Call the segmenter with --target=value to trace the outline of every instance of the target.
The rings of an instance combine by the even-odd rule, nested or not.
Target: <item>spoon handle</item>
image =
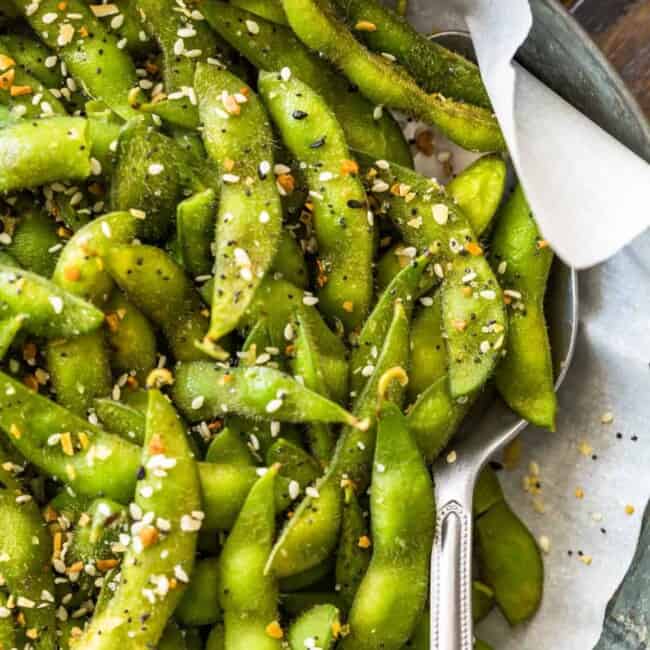
[[[468,497],[466,489],[460,489],[455,498],[451,497],[440,501],[437,518],[437,526],[431,560],[430,602],[431,606],[431,650],[473,650],[473,632],[471,590],[471,558],[472,522],[471,489]]]

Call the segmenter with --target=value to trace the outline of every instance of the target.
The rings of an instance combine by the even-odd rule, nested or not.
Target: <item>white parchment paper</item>
[[[497,611],[478,627],[477,634],[500,650],[590,650],[600,637],[605,607],[627,570],[635,550],[643,512],[650,493],[650,232],[646,232],[608,262],[580,274],[580,326],[575,359],[559,394],[560,408],[557,434],[529,427],[523,435],[523,457],[516,469],[499,473],[510,503],[537,537],[548,536],[551,546],[545,558],[545,594],[541,610],[531,622],[512,631]],[[493,69],[486,78],[497,112],[508,112],[508,101],[513,108],[503,131],[515,142],[513,157],[545,234],[566,259],[585,267],[613,253],[648,225],[650,212],[650,178],[647,166],[578,113],[518,69],[506,69],[501,58],[511,56],[528,29],[527,3],[519,0],[486,3],[498,18],[483,46]],[[422,32],[464,27],[463,22],[447,0],[411,0],[412,19]],[[544,514],[535,511],[532,497],[521,488],[531,460],[539,464]],[[445,181],[443,167],[434,159],[416,155],[417,169]],[[467,163],[452,146],[438,138],[439,148],[452,150],[457,172]],[[617,165],[624,166],[628,194],[622,205]],[[591,178],[575,178],[572,167],[590,170]],[[638,629],[639,647],[650,638],[647,629]],[[612,413],[613,422],[601,422],[605,413]],[[478,22],[473,29],[481,33],[486,24]],[[522,105],[528,114],[523,120],[518,115]],[[504,89],[504,95],[494,96],[496,88]],[[626,506],[634,506],[634,514],[626,513]],[[516,82],[508,95],[509,79]],[[467,5],[481,4],[464,0]]]
[[[470,31],[485,84],[506,139],[511,156],[543,234],[566,262],[577,268],[586,268],[608,258],[650,225],[650,165],[624,147],[511,60],[529,32],[532,19],[527,0],[457,0],[453,2],[433,0],[415,3],[420,28],[430,32],[433,28],[464,28]]]

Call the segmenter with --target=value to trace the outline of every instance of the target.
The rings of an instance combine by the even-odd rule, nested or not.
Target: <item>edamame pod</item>
[[[156,366],[156,353],[157,345],[155,333],[150,323],[144,315],[118,291],[115,291],[105,307],[107,328],[106,335],[112,368],[119,373],[128,373],[143,386],[149,373]]]
[[[300,573],[279,579],[279,587],[282,592],[291,592],[298,591],[309,588],[317,588],[319,585],[322,589],[324,582],[328,587],[333,574],[334,564],[333,558],[328,558],[315,566]]]
[[[553,253],[541,236],[520,184],[506,204],[498,220],[492,243],[493,248],[492,259],[504,290],[504,297],[509,305],[509,335],[505,350],[506,354],[496,373],[496,384],[500,393],[511,408],[525,419],[536,425],[554,430],[557,405],[554,383],[553,367],[546,323],[544,315],[544,297],[549,273],[553,258]]]
[[[11,610],[3,608],[3,618],[12,617],[9,621],[16,631],[16,635],[0,623],[0,640],[21,639],[20,647],[33,644],[34,650],[56,650],[56,622],[54,604],[54,581],[50,566],[52,550],[51,539],[42,521],[38,508],[30,495],[4,470],[0,476],[0,525],[5,532],[0,539],[0,555],[3,559],[2,566],[3,590],[15,604]],[[14,617],[22,619],[21,624],[14,623]]]
[[[325,379],[316,337],[304,309],[299,307],[297,314],[297,334],[295,340],[295,352],[293,362],[293,372],[295,376],[301,377],[306,387],[322,395],[328,397],[329,391]],[[329,461],[334,448],[335,440],[332,429],[329,425],[321,423],[311,423],[308,428],[306,433],[310,448],[314,457],[324,465]]]
[[[47,89],[60,88],[64,82],[59,65],[48,66],[47,63],[51,63],[51,50],[42,43],[34,38],[33,32],[25,25],[15,22],[5,32],[0,39],[1,46],[6,47],[10,56],[31,75],[37,78]]]
[[[351,87],[335,70],[315,54],[310,52],[289,28],[268,21],[255,14],[218,0],[207,0],[202,3],[201,10],[212,27],[216,31],[254,65],[261,70],[278,71],[285,68],[323,97],[335,114],[344,131],[349,146],[381,159],[393,160],[405,166],[412,166],[411,153],[400,128],[394,118],[386,111],[379,115],[373,114],[373,106],[355,87]],[[256,25],[255,33],[241,27],[247,20]]]
[[[489,108],[490,100],[482,82],[478,67],[458,53],[449,50],[414,29],[407,20],[389,8],[373,0],[335,0],[351,29],[373,52],[384,53],[394,56],[399,64],[405,67],[423,89],[430,93],[439,93],[444,96]]]
[[[489,155],[481,157],[450,181],[446,188],[448,195],[454,200],[468,220],[473,230],[479,237],[484,234],[489,227],[495,215],[503,197],[507,174],[507,168],[503,158],[496,155]]]
[[[317,565],[331,555],[337,544],[343,505],[341,486],[342,479],[352,482],[360,492],[367,487],[371,471],[372,454],[374,449],[376,423],[372,421],[376,415],[376,402],[380,379],[386,371],[408,365],[408,317],[401,303],[396,301],[390,328],[387,333],[373,373],[361,394],[354,399],[353,408],[358,417],[370,418],[370,426],[365,432],[348,426],[342,430],[331,462],[323,478],[315,484],[316,491],[305,496],[293,515],[286,524],[273,548],[265,570],[274,572],[281,577],[294,575]],[[395,402],[401,399],[402,387],[391,385],[390,390],[391,397]]]
[[[88,139],[87,122],[83,118],[57,116],[43,120],[19,120],[0,130],[0,192],[9,192],[21,189],[35,187],[56,181],[76,181],[86,179],[91,173],[90,144]],[[49,143],[47,147],[43,146],[44,139]]]
[[[330,0],[283,0],[283,5],[289,24],[298,37],[312,50],[322,53],[325,57],[342,70],[351,82],[357,85],[363,94],[376,104],[404,111],[419,119],[436,125],[448,138],[467,149],[482,151],[505,151],[505,142],[494,115],[487,109],[453,101],[438,94],[428,94],[401,68],[379,54],[371,53],[355,39],[343,22],[339,20]]]
[[[223,624],[216,624],[212,629],[206,641],[205,650],[225,650],[225,632]]]
[[[97,17],[106,24],[106,28],[115,35],[118,40],[118,46],[123,47],[134,57],[141,57],[150,51],[153,44],[143,27],[141,15],[138,10],[137,3],[130,0],[114,0],[111,4],[117,8],[118,12],[106,10],[106,16],[101,15]]]
[[[254,460],[249,449],[238,432],[232,427],[227,426],[215,436],[211,442],[206,453],[205,461],[209,463],[218,463],[236,465],[240,465],[249,467],[255,465]]]
[[[272,133],[264,107],[249,87],[234,75],[208,65],[198,64],[195,78],[195,86],[199,100],[199,113],[204,126],[203,137],[208,154],[218,164],[222,180],[216,238],[215,282],[210,325],[208,338],[216,342],[237,327],[263,277],[270,268],[278,246],[282,224],[282,212],[279,195],[273,174]]]
[[[323,422],[344,423],[358,428],[366,426],[358,419],[337,404],[304,387],[291,376],[269,367],[256,366],[252,367],[218,368],[208,361],[179,364],[172,393],[174,401],[182,413],[193,422],[232,413],[256,419],[276,420],[283,422]]]
[[[188,273],[194,276],[210,274],[213,265],[211,247],[216,218],[217,198],[213,189],[207,189],[179,203],[176,210],[176,224],[178,243],[184,267]]]
[[[96,330],[103,323],[103,314],[91,304],[60,288],[48,280],[36,274],[0,264],[0,299],[2,303],[0,310],[2,316],[23,314],[25,317],[23,325],[25,330],[37,336],[52,338],[77,336]]]
[[[111,371],[106,350],[104,334],[102,330],[64,340],[52,340],[47,343],[47,366],[51,376],[52,385],[56,390],[57,402],[77,415],[84,416],[97,397],[104,397],[112,391]]]
[[[105,257],[106,267],[113,278],[126,295],[128,300],[134,303],[151,321],[162,329],[175,359],[179,361],[189,361],[205,358],[205,354],[195,347],[195,341],[202,339],[208,323],[200,298],[190,280],[183,271],[163,250],[150,246],[123,246],[112,246]]]
[[[4,358],[6,354],[21,328],[25,317],[21,314],[13,316],[0,320],[0,360]]]
[[[139,226],[142,236],[148,240],[157,241],[163,239],[171,227],[175,210],[181,195],[180,181],[175,159],[177,147],[174,141],[159,132],[142,117],[130,122],[120,133],[118,148],[118,161],[112,176],[110,202],[113,210],[136,212],[141,220]]]
[[[64,9],[60,9],[58,0],[43,0],[34,6],[30,0],[15,0],[15,5],[44,43],[58,53],[72,76],[82,83],[87,94],[102,100],[124,120],[136,115],[128,101],[129,92],[137,83],[135,67],[128,54],[119,48],[116,37],[108,32],[86,4],[81,0],[68,0]]]
[[[368,568],[371,557],[371,540],[368,533],[368,527],[352,486],[347,485],[345,489],[339,544],[336,553],[336,583],[337,589],[347,609],[352,605],[355,595]]]
[[[297,620],[293,622],[289,630],[288,639],[291,650],[303,650],[310,647],[317,647],[323,650],[332,650],[336,644],[341,628],[339,611],[334,605],[325,604],[316,606],[302,614]]]
[[[254,485],[224,546],[220,559],[220,601],[224,612],[225,646],[228,650],[280,650],[282,633],[278,620],[278,592],[277,579],[272,575],[266,575],[263,569],[272,545],[275,528],[274,482],[278,467],[272,467]]]
[[[222,614],[219,604],[219,595],[220,591],[219,580],[220,576],[219,559],[215,557],[209,557],[198,561],[192,574],[190,582],[174,614],[176,620],[183,625],[194,626],[211,625],[221,620]]]
[[[280,278],[289,282],[302,289],[307,289],[309,284],[309,278],[307,266],[303,253],[298,243],[293,235],[286,228],[281,235],[277,252],[273,264],[273,269],[274,275],[279,274]]]
[[[302,487],[308,486],[320,476],[322,468],[316,459],[311,456],[296,444],[282,438],[278,438],[269,448],[266,455],[266,464],[270,466],[276,463],[280,466],[279,473],[294,480]]]
[[[14,447],[42,471],[70,485],[77,493],[92,496],[102,494],[126,504],[132,496],[135,479],[139,463],[139,449],[118,437],[105,432],[64,408],[33,392],[20,382],[14,380],[4,373],[0,374],[0,427]]]
[[[144,440],[145,418],[142,412],[133,407],[123,403],[106,398],[97,398],[93,403],[97,416],[104,425],[106,429],[138,445],[143,444]]]
[[[138,519],[132,527],[132,540],[126,555],[113,597],[93,619],[76,646],[85,650],[113,649],[117,647],[156,645],[161,636],[169,618],[179,602],[193,569],[197,537],[202,517],[197,516],[201,504],[198,472],[190,451],[182,424],[168,400],[158,391],[152,390],[149,394],[149,404],[147,412],[145,444],[141,455],[145,477],[138,482],[134,501],[141,510],[155,512],[156,519],[150,523]],[[170,579],[176,580],[176,588],[170,589]]]
[[[294,156],[307,166],[306,173],[311,199],[314,205],[314,227],[319,246],[319,299],[322,310],[331,318],[340,320],[349,331],[362,322],[369,308],[372,292],[373,230],[363,186],[357,177],[358,165],[350,157],[344,134],[333,113],[321,98],[309,86],[294,78],[285,81],[280,74],[262,72],[259,79],[260,92],[285,143]]]
[[[427,468],[407,426],[407,422],[397,406],[386,401],[381,407],[374,460],[370,501],[372,524],[373,556],[355,597],[349,616],[350,634],[343,641],[342,647],[358,650],[367,648],[400,650],[411,635],[424,607],[427,595],[429,561],[435,526],[435,505],[432,481]]]
[[[232,2],[233,5],[279,25],[288,25],[281,3],[277,0],[236,0]]]

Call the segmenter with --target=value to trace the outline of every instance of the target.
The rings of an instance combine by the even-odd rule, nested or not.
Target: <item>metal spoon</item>
[[[481,470],[491,457],[516,437],[529,424],[513,412],[497,397],[479,416],[469,420],[465,435],[455,439],[453,445],[457,459],[455,463],[448,463],[444,452],[433,466],[436,486],[437,526],[431,560],[430,600],[431,650],[472,650],[474,643],[471,596],[472,572],[472,505],[475,482]],[[555,387],[556,392],[564,379],[574,352],[578,318],[578,295],[577,272],[556,260],[552,269],[546,300],[546,312],[556,377]],[[473,58],[473,50],[469,36],[463,32],[444,32],[431,37],[446,46]]]

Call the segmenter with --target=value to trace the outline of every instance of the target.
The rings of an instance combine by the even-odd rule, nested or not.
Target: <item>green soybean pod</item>
[[[308,647],[318,647],[324,650],[332,650],[336,644],[341,626],[340,621],[340,611],[332,604],[323,604],[316,606],[305,612],[291,624],[288,635],[288,639],[291,650],[303,650]],[[309,642],[316,645],[309,646]]]
[[[135,67],[128,54],[119,48],[116,37],[108,32],[83,0],[68,0],[65,10],[59,9],[57,0],[43,0],[35,6],[28,0],[16,0],[15,5],[44,43],[58,53],[72,76],[82,83],[88,95],[102,100],[123,119],[129,119],[136,114],[129,104],[128,98],[129,92],[137,83]]]
[[[101,494],[126,504],[132,498],[135,479],[139,464],[139,448],[93,425],[59,405],[30,390],[23,384],[0,372],[0,427],[9,442],[25,457],[43,472],[64,482],[80,495],[94,496]]]
[[[265,19],[279,25],[288,25],[280,0],[236,0],[232,2],[233,5]]]
[[[295,352],[292,366],[294,375],[302,377],[305,386],[324,396],[329,397],[329,392],[322,366],[320,353],[315,333],[304,308],[299,307],[297,314],[297,332],[295,340]],[[306,435],[310,449],[315,458],[324,466],[329,462],[335,443],[334,433],[329,425],[321,423],[311,423],[308,427]]]
[[[376,404],[380,379],[387,370],[408,366],[408,316],[400,301],[395,304],[390,328],[387,333],[373,373],[360,395],[355,398],[352,408],[359,418],[370,418],[370,426],[363,431],[348,426],[342,430],[332,459],[324,476],[315,484],[315,491],[305,496],[281,532],[267,563],[266,571],[272,571],[281,577],[294,575],[315,566],[331,555],[337,544],[343,505],[341,479],[351,480],[358,490],[365,490],[369,481],[376,431]],[[401,399],[401,387],[391,385],[391,396],[396,402]]]
[[[296,444],[282,438],[278,438],[268,449],[266,455],[266,464],[270,466],[277,463],[280,467],[279,474],[290,478],[298,483],[302,487],[308,486],[320,476],[322,468],[318,461]]]
[[[368,311],[372,294],[373,228],[363,187],[357,176],[358,166],[350,157],[344,134],[333,113],[321,97],[305,84],[294,78],[285,81],[279,73],[260,73],[259,89],[285,144],[296,158],[307,165],[306,175],[311,197],[314,204],[314,227],[319,246],[319,265],[321,269],[321,288],[318,294],[322,310],[331,318],[340,320],[349,331],[360,324]]]
[[[99,20],[105,24],[107,30],[114,34],[120,47],[124,47],[133,57],[143,57],[151,51],[153,44],[152,40],[143,28],[142,18],[138,10],[137,3],[130,0],[116,0],[110,4],[115,6],[119,12],[106,10],[106,15],[98,15]]]
[[[240,435],[234,428],[227,426],[216,435],[211,442],[206,453],[205,461],[209,463],[222,463],[234,465],[251,466],[255,464],[252,454]]]
[[[195,341],[202,339],[208,323],[200,298],[191,282],[182,269],[163,251],[152,246],[138,245],[119,245],[111,247],[105,258],[106,267],[113,278],[126,295],[127,299],[135,304],[153,323],[161,328],[166,338],[176,361],[188,361],[205,358],[205,354],[195,347]]]
[[[96,398],[93,403],[96,414],[106,429],[136,444],[141,445],[144,440],[145,419],[143,413],[132,406],[107,398]]]
[[[110,202],[113,210],[138,210],[144,214],[139,227],[144,238],[155,241],[163,239],[171,227],[177,204],[181,195],[181,190],[178,171],[174,162],[177,148],[174,141],[159,132],[144,118],[139,118],[127,124],[120,134],[118,148],[118,161],[113,174],[111,185]]]
[[[343,640],[342,648],[399,650],[410,637],[424,608],[427,595],[429,561],[435,526],[435,505],[432,481],[428,470],[399,408],[389,401],[381,406],[373,468],[370,502],[372,521],[373,554],[370,564],[357,592],[349,615],[350,635]]]
[[[272,132],[265,109],[255,94],[242,80],[227,72],[208,65],[198,64],[195,78],[195,86],[199,100],[199,112],[204,125],[203,136],[208,155],[219,165],[222,180],[216,238],[215,282],[210,327],[207,337],[215,342],[238,326],[262,279],[271,267],[279,242],[282,225],[281,203],[273,174]]]
[[[472,614],[474,622],[479,622],[485,618],[490,612],[494,606],[495,601],[493,590],[489,587],[481,582],[475,580],[472,584]]]
[[[76,336],[91,332],[99,328],[103,321],[103,314],[91,304],[66,291],[39,275],[0,264],[0,298],[3,302],[1,312],[2,316],[25,314],[24,329],[34,335],[52,338]]]
[[[31,206],[23,208],[19,203],[20,217],[11,236],[11,242],[4,250],[14,257],[20,266],[27,270],[46,277],[50,277],[54,270],[61,245],[54,220],[40,209]]]
[[[211,625],[221,620],[222,614],[219,604],[219,595],[220,591],[219,580],[220,576],[219,557],[210,557],[199,560],[196,564],[189,584],[174,614],[176,620],[184,626],[194,626]]]
[[[117,158],[117,150],[121,130],[123,126],[122,120],[103,102],[94,100],[85,103],[84,109],[88,122],[88,131],[92,155],[99,164],[102,175],[112,176]]]
[[[157,345],[155,333],[151,325],[145,316],[117,290],[105,306],[107,327],[106,336],[111,366],[117,372],[127,373],[136,378],[143,386],[149,373],[156,365],[156,353]]]
[[[374,52],[387,53],[395,57],[398,63],[405,67],[424,90],[431,93],[439,93],[444,96],[489,108],[490,100],[483,85],[477,65],[460,55],[419,33],[410,25],[407,19],[374,0],[335,0],[351,29],[355,30],[355,34]]]
[[[179,247],[184,267],[191,275],[197,276],[210,274],[213,265],[211,247],[216,218],[217,198],[213,189],[207,189],[177,204],[176,212],[176,229]]]
[[[333,558],[327,558],[323,562],[300,573],[279,579],[279,587],[281,591],[290,593],[306,589],[314,589],[325,584],[329,587],[334,567],[334,562]]]
[[[47,89],[60,88],[64,82],[59,65],[48,65],[52,60],[52,51],[42,43],[34,38],[34,34],[27,28],[15,22],[0,38],[0,48],[7,48],[5,53],[15,60],[25,71],[39,80]]]
[[[553,252],[542,239],[520,184],[512,194],[499,217],[492,241],[492,259],[509,304],[509,324],[510,334],[505,348],[506,354],[496,374],[496,382],[498,390],[510,407],[525,419],[536,425],[555,430],[555,417],[557,408],[551,352],[544,312],[544,297],[549,273],[553,258]]]
[[[350,147],[363,151],[379,159],[393,160],[405,166],[413,166],[409,147],[396,120],[385,110],[380,116],[373,108],[373,104],[346,81],[335,69],[305,47],[289,27],[276,24],[233,5],[217,0],[203,1],[201,9],[212,28],[216,31],[256,67],[261,70],[277,71],[285,68],[321,95],[333,110],[344,131]],[[254,33],[240,28],[247,20],[255,24]]]
[[[539,607],[542,598],[544,578],[544,570],[540,550],[533,536],[504,500],[500,500],[475,521],[479,572],[481,578],[493,591],[497,605],[511,625],[516,625],[531,618]]]
[[[368,526],[355,494],[353,487],[348,485],[345,489],[341,522],[340,537],[336,553],[336,584],[338,592],[345,604],[345,608],[349,609],[366,572],[371,558],[371,542],[368,532]]]
[[[497,155],[486,155],[478,159],[449,182],[446,188],[448,194],[460,208],[469,221],[472,228],[478,236],[483,235],[489,227],[495,215],[503,197],[507,175],[507,169],[504,159]]]
[[[252,367],[218,368],[211,362],[197,361],[192,363],[185,363],[178,366],[172,393],[174,401],[180,410],[190,421],[195,422],[216,417],[228,412],[256,419],[275,420],[282,422],[325,422],[342,423],[363,429],[366,425],[342,407],[305,387],[291,376],[269,367],[256,366]]]
[[[278,650],[282,647],[277,608],[278,596],[277,579],[272,575],[266,575],[263,569],[272,545],[275,527],[274,483],[278,467],[272,467],[255,483],[248,496],[233,528],[224,545],[220,559],[220,601],[224,612],[225,646],[229,650]]]
[[[4,358],[19,332],[21,328],[25,317],[21,314],[13,316],[0,320],[0,361]]]
[[[112,391],[111,370],[106,351],[106,344],[103,331],[100,331],[64,340],[52,340],[48,342],[46,355],[48,368],[53,386],[56,390],[56,398],[58,403],[78,415],[85,416],[89,408],[97,397],[104,397]]]
[[[379,54],[372,53],[357,41],[345,25],[338,17],[330,0],[283,0],[283,6],[291,27],[296,34],[311,50],[320,52],[343,72],[352,83],[356,84],[365,96],[376,104],[403,111],[426,122],[434,124],[450,139],[466,149],[482,151],[505,151],[505,142],[495,117],[490,110],[480,107],[451,100],[437,93],[429,94],[418,86],[414,79],[402,68]]]
[[[81,118],[57,116],[43,120],[20,120],[0,130],[0,192],[9,192],[21,189],[35,187],[56,181],[78,181],[87,178],[91,173],[90,148],[87,130],[87,121]],[[48,144],[47,148],[43,146],[44,139]]]
[[[293,235],[286,229],[282,233],[272,268],[274,275],[277,274],[283,279],[302,289],[307,289],[309,282],[309,276],[306,262],[300,246]]]
[[[120,578],[113,596],[93,619],[76,645],[85,650],[113,649],[118,645],[142,647],[157,644],[169,619],[181,598],[194,566],[197,538],[201,522],[192,514],[200,509],[201,501],[198,473],[187,442],[184,427],[168,400],[158,391],[152,390],[149,394],[149,404],[147,412],[145,444],[141,453],[145,476],[136,487],[135,502],[143,511],[154,511],[157,517],[154,523],[140,523],[123,561]],[[170,578],[175,578],[178,584],[176,589],[169,589]],[[146,615],[146,625],[141,625],[142,615]],[[154,584],[150,579],[154,576],[159,576]],[[166,526],[160,526],[161,519],[166,521]]]
[[[37,506],[28,493],[19,485],[9,483],[7,475],[0,475],[0,524],[4,530],[12,533],[3,535],[0,541],[0,554],[4,559],[2,564],[3,592],[7,593],[16,604],[12,614],[24,617],[24,627],[36,634],[35,650],[56,650],[56,624],[54,600],[54,578],[50,568],[52,549],[51,538],[44,526]],[[12,638],[11,630],[0,624],[0,638]],[[23,637],[23,643],[29,646],[30,642],[16,626],[17,637]]]

